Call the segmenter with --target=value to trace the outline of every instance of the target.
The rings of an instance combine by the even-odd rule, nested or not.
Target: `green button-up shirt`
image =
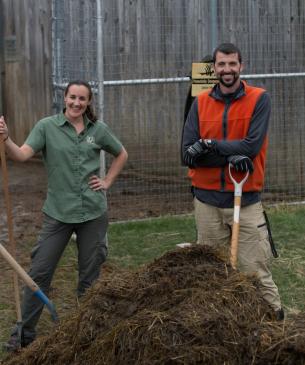
[[[98,121],[93,123],[85,115],[84,119],[85,129],[78,135],[75,129],[67,120],[64,113],[45,118],[37,122],[25,142],[28,145],[36,152],[42,151],[44,163],[47,171],[48,181],[47,196],[43,208],[43,212],[52,217],[64,223],[78,223],[94,219],[102,215],[107,208],[107,203],[105,194],[102,190],[95,192],[88,186],[89,177],[93,175],[99,175],[100,163],[100,151],[103,150],[115,156],[116,156],[122,151],[122,145],[105,123]]]

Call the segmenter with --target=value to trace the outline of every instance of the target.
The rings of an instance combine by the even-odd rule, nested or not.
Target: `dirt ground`
[[[162,215],[186,213],[190,212],[192,208],[191,196],[187,182],[182,178],[174,180],[175,188],[173,188],[173,178],[160,176],[144,175],[138,171],[134,171],[130,168],[125,168],[111,189],[107,193],[109,222],[161,216]],[[8,160],[6,162],[8,174],[9,196],[11,204],[13,227],[13,234],[17,247],[17,259],[20,264],[27,267],[29,258],[29,242],[35,242],[41,226],[43,215],[41,210],[46,196],[47,180],[46,172],[41,159],[37,158],[23,163],[19,163]],[[0,242],[8,246],[8,228],[6,208],[2,183],[2,169],[0,175]]]
[[[159,176],[155,177],[140,176],[136,173],[131,173],[130,169],[125,169],[121,175],[107,194],[108,198],[109,216],[110,221],[117,221],[133,219],[138,219],[163,215],[183,213],[188,212],[192,209],[191,204],[191,196],[187,182],[181,178],[175,185],[179,187],[174,189],[170,186],[173,178],[163,178]],[[34,159],[25,163],[18,163],[7,160],[7,164],[9,183],[9,188],[13,217],[15,239],[19,241],[27,237],[36,236],[40,227],[42,218],[41,210],[46,194],[47,181],[46,174],[42,161],[39,159]],[[7,235],[7,228],[6,215],[2,185],[2,177],[0,174],[0,240],[4,240]]]
[[[9,193],[11,203],[14,232],[14,236],[16,241],[20,242],[26,237],[36,236],[37,231],[40,227],[42,217],[41,210],[45,196],[46,186],[46,175],[42,163],[39,161],[34,160],[29,163],[19,163],[7,161]],[[4,196],[2,187],[0,195],[0,240],[7,238],[7,222]],[[1,188],[2,186],[2,175],[1,177]]]
[[[139,172],[133,171],[129,168],[124,171],[107,194],[109,217],[110,221],[118,221],[158,216],[187,211],[191,206],[190,192],[187,183],[179,180],[179,190],[172,189],[171,177],[163,178],[139,175]],[[11,203],[13,223],[13,234],[17,249],[17,261],[27,271],[30,263],[30,251],[37,238],[41,225],[43,216],[41,211],[46,194],[47,179],[45,170],[41,159],[34,159],[25,163],[19,163],[8,160],[7,163],[9,190],[9,195]],[[0,282],[0,346],[7,339],[10,329],[14,324],[16,316],[13,296],[12,271],[8,264],[0,258],[1,269]],[[3,188],[2,170],[0,168],[0,243],[9,249],[7,216]],[[61,292],[51,293],[52,296],[57,298],[58,309],[60,314],[64,313],[75,306],[75,294],[72,288],[69,299],[64,291],[65,286],[61,281],[59,286]],[[70,283],[76,280],[76,264],[73,260],[60,269],[71,273]],[[43,333],[52,325],[47,312],[41,321],[42,325],[39,331]],[[185,190],[186,200],[181,199],[181,188]],[[60,298],[65,298],[62,304]],[[58,280],[62,280],[60,274]],[[19,282],[21,291],[21,282]]]
[[[112,270],[110,275],[105,275],[101,286],[90,302],[59,327],[54,337],[43,337],[19,357],[13,358],[9,364],[82,364],[86,363],[105,364],[146,364],[151,363],[192,364],[196,363],[217,364],[221,363],[236,364],[252,363],[256,365],[269,364],[304,364],[304,328],[305,318],[301,317],[294,321],[286,322],[284,326],[267,318],[268,309],[258,293],[254,282],[242,279],[216,255],[202,247],[196,246],[190,249],[181,249],[167,254],[136,273],[120,273]],[[46,191],[46,175],[41,161],[34,160],[24,164],[8,162],[10,192],[14,223],[14,236],[18,246],[17,260],[25,268],[29,262],[29,240],[34,240],[40,228],[42,217],[41,211]],[[109,200],[110,221],[153,216],[179,210],[181,206],[190,207],[191,202],[174,195],[169,196],[166,192],[166,181],[161,179],[159,185],[163,187],[164,195],[160,194],[157,182],[149,195],[132,185],[130,176],[126,172],[122,180],[118,182]],[[6,339],[15,319],[12,298],[12,291],[8,285],[11,274],[5,263],[1,262],[0,291],[1,298],[0,305],[0,343]],[[50,294],[57,299],[57,308],[60,315],[79,307],[75,305],[74,292],[66,293],[61,282]],[[7,226],[1,179],[0,182],[0,242],[7,242]],[[49,316],[45,313],[38,333],[45,335],[51,327]],[[76,271],[72,261],[64,265],[62,269],[68,273]],[[166,361],[169,352],[172,360]],[[69,278],[70,287],[74,278]],[[111,358],[114,353],[116,362]]]

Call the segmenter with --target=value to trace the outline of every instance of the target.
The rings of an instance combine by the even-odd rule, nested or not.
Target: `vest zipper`
[[[231,105],[231,104],[230,100],[225,99],[225,107],[223,115],[222,123],[223,131],[223,139],[226,140],[227,136],[227,118],[229,109]],[[220,178],[221,184],[221,192],[224,192],[225,190],[226,185],[225,182],[225,167],[222,167],[221,170],[221,174]]]

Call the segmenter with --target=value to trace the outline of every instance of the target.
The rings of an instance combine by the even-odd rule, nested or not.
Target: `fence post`
[[[103,55],[104,57],[103,50],[103,0],[97,0],[97,48],[97,65],[98,87],[98,94],[97,98],[98,108],[98,120],[104,121],[104,69]],[[100,159],[100,177],[104,177],[106,168],[105,157],[105,152],[101,150]]]
[[[104,64],[103,59],[104,55],[103,50],[103,0],[97,0],[97,49],[97,65],[98,87],[98,93],[97,97],[98,109],[98,119],[104,122]],[[102,150],[100,153],[100,177],[104,179],[106,172],[106,167],[105,152]],[[105,237],[106,244],[108,247],[108,238],[107,233]]]

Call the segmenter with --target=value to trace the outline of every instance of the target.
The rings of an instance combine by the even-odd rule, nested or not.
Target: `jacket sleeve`
[[[226,165],[226,157],[222,156],[217,153],[213,151],[208,152],[208,153],[196,160],[192,166],[188,165],[186,156],[188,147],[189,147],[201,138],[199,130],[198,109],[198,99],[196,98],[193,103],[188,114],[183,128],[181,146],[181,154],[182,164],[191,168],[202,167],[221,167]]]
[[[253,158],[258,154],[262,146],[264,141],[267,134],[268,127],[271,110],[271,104],[270,97],[268,93],[264,92],[259,99],[255,107],[251,120],[247,136],[241,140],[234,140],[230,141],[224,140],[220,140],[216,141],[216,149],[219,154],[223,156],[238,155],[244,155]]]

